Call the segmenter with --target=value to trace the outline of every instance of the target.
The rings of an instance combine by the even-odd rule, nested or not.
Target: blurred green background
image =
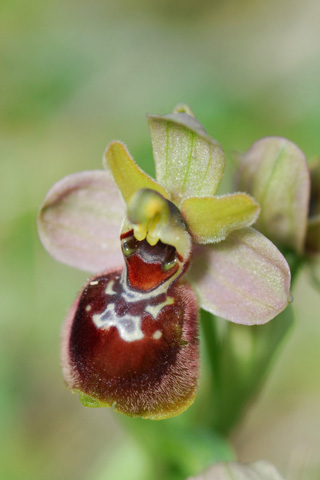
[[[65,389],[60,371],[59,338],[62,321],[69,306],[86,279],[86,275],[54,262],[43,249],[37,237],[35,212],[53,183],[71,172],[100,168],[102,154],[108,142],[114,138],[124,141],[139,164],[153,174],[151,146],[145,117],[146,113],[169,113],[179,101],[188,103],[209,132],[225,149],[228,163],[224,188],[232,188],[232,152],[245,150],[258,138],[269,135],[285,136],[298,144],[310,159],[320,153],[320,4],[318,0],[272,0],[268,2],[249,0],[171,0],[151,1],[143,0],[39,1],[1,0],[0,5],[0,122],[1,194],[0,209],[1,275],[0,364],[1,378],[0,413],[0,478],[7,480],[86,480],[150,480],[146,452],[124,428],[117,414],[105,409],[86,409]],[[301,276],[294,293],[297,320],[295,329],[284,348],[262,394],[231,439],[241,461],[251,461],[263,458],[272,461],[288,480],[317,480],[320,474],[320,394],[319,371],[320,332],[320,294],[313,290],[306,274]]]

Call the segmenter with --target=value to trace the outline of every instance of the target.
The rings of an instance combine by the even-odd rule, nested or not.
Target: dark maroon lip
[[[177,411],[177,406],[186,404],[194,397],[197,386],[198,370],[197,307],[193,293],[188,285],[178,286],[174,283],[168,292],[146,298],[137,295],[136,299],[129,302],[125,301],[121,271],[115,271],[92,279],[82,292],[73,319],[68,346],[68,355],[71,369],[76,375],[71,376],[73,384],[68,385],[108,405],[116,405],[116,410],[134,416],[150,417],[159,415],[168,416]],[[141,335],[135,341],[128,341],[122,337],[116,323],[106,327],[97,323],[97,315],[103,322],[111,320],[107,313],[111,306],[115,316],[118,324],[140,318]],[[127,332],[131,332],[129,324]],[[163,306],[169,297],[169,302]],[[160,388],[162,395],[158,394]]]
[[[159,419],[174,416],[183,411],[191,404],[195,396],[197,387],[199,354],[197,333],[198,311],[195,295],[187,284],[180,285],[177,281],[188,265],[176,251],[175,247],[159,241],[152,247],[146,240],[138,241],[131,230],[121,235],[122,249],[126,265],[125,269],[111,271],[90,280],[79,297],[72,313],[72,321],[67,321],[68,329],[64,343],[65,378],[68,386],[119,412],[134,416]]]

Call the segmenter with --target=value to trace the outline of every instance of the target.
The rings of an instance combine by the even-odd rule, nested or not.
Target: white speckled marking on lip
[[[108,304],[108,305],[104,312],[93,316],[93,321],[98,328],[107,329],[112,326],[116,327],[121,338],[126,342],[130,342],[142,339],[144,336],[141,329],[141,317],[137,316],[125,315],[121,317],[118,316],[115,311],[114,304]]]
[[[168,296],[166,300],[163,302],[159,304],[154,306],[148,305],[145,310],[147,312],[151,314],[155,320],[156,320],[159,313],[162,309],[165,306],[174,304],[174,298]]]
[[[111,280],[108,284],[105,290],[105,294],[109,295],[113,295],[117,293],[113,291],[114,280]]]
[[[156,341],[157,340],[161,338],[162,336],[162,332],[159,330],[158,330],[154,332],[153,337]]]
[[[127,303],[133,303],[147,300],[163,294],[168,287],[167,282],[161,285],[156,289],[149,292],[138,292],[132,289],[127,285],[125,275],[122,275],[120,282],[122,289],[121,293],[113,290],[115,280],[109,281],[105,289],[105,295],[118,295],[114,303],[109,303],[102,313],[93,315],[92,320],[97,328],[106,330],[112,326],[116,327],[122,340],[129,342],[140,340],[144,337],[141,327],[141,323],[144,312],[149,313],[155,321],[158,315],[164,306],[174,304],[174,297],[166,297],[166,300],[156,305],[147,305],[141,315],[131,315],[128,313],[120,317],[116,312],[115,304],[122,299]],[[153,335],[154,340],[160,339],[162,335],[162,331],[158,330]],[[85,311],[90,311],[92,307],[88,304]],[[90,284],[96,285],[98,282],[93,281]]]

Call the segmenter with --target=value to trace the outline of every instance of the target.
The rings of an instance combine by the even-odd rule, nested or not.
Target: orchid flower
[[[67,176],[51,188],[41,207],[38,220],[39,235],[44,246],[55,259],[94,274],[76,300],[67,317],[63,331],[62,352],[63,371],[67,387],[80,394],[80,399],[85,406],[111,406],[117,411],[128,415],[154,419],[176,416],[190,406],[196,396],[199,364],[198,327],[198,313],[199,307],[233,322],[250,325],[267,323],[286,307],[290,297],[290,272],[287,262],[277,248],[262,234],[250,227],[259,215],[259,204],[245,192],[216,196],[224,171],[224,153],[219,143],[212,139],[186,106],[178,106],[172,114],[162,116],[148,115],[156,169],[156,181],[139,168],[122,142],[114,141],[109,144],[103,158],[104,171],[87,171]]]

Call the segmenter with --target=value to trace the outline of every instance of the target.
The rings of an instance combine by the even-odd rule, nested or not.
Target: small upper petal
[[[197,197],[186,199],[181,203],[181,212],[191,234],[195,242],[204,244],[209,243],[218,242],[224,239],[231,231],[236,230],[252,225],[257,218],[260,210],[256,201],[248,195],[241,193],[236,193],[217,197]]]
[[[225,241],[215,244],[195,247],[193,262],[188,276],[198,295],[200,306],[210,312],[233,322],[249,325],[262,324],[272,319],[288,305],[290,298],[290,269],[284,257],[274,245],[263,235],[251,227],[232,232]]]
[[[302,252],[305,238],[309,203],[310,187],[309,173],[304,154],[295,144],[284,138],[274,137],[268,137],[255,142],[246,154],[242,158],[239,168],[236,187],[253,195],[260,204],[261,212],[256,225],[258,229],[274,242],[286,247],[292,248],[298,252]]]
[[[126,203],[128,202],[134,193],[141,189],[149,189],[154,190],[161,194],[163,197],[168,198],[169,196],[165,189],[143,171],[134,161],[124,144],[118,141],[113,141],[108,146],[105,152],[103,162],[105,168],[111,172],[116,183]]]
[[[148,115],[148,120],[151,136],[156,167],[156,178],[170,193],[172,201],[179,206],[183,199],[196,196],[208,196],[216,193],[222,179],[224,168],[224,154],[220,144],[210,137],[201,124],[192,116],[186,113],[181,113],[180,112],[162,116]],[[184,105],[183,112],[188,111]]]
[[[108,172],[102,171],[86,171],[67,176],[54,185],[48,193],[40,209],[38,217],[38,228],[41,241],[49,253],[57,260],[66,264],[89,272],[96,273],[121,266],[123,262],[119,239],[119,234],[122,220],[125,214],[124,203],[117,188]]]

